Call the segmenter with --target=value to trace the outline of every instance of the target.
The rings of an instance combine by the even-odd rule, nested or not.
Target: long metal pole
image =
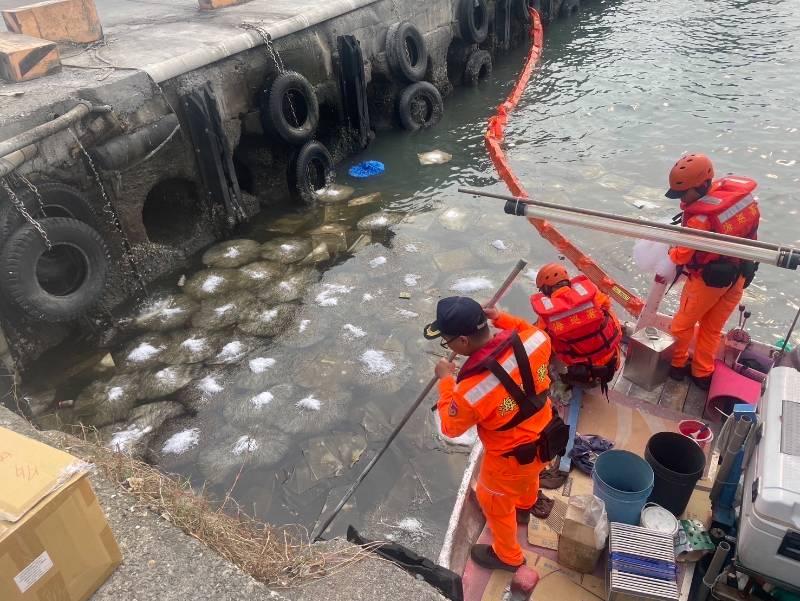
[[[312,533],[312,541],[317,542],[367,475],[382,456],[405,425],[436,384],[437,378],[433,377],[413,403],[377,454],[372,459],[350,487],[334,510],[322,524],[316,533]],[[508,289],[522,270],[526,267],[527,261],[519,260],[514,268],[499,288],[488,302],[484,304],[484,308],[491,308],[496,304]],[[448,360],[452,361],[457,354],[451,351]]]
[[[577,226],[607,233],[651,240],[665,243],[672,246],[678,245],[702,251],[775,265],[779,267],[795,270],[800,266],[800,250],[790,246],[780,247],[776,250],[761,247],[746,239],[718,234],[710,238],[706,232],[683,227],[658,224],[642,220],[638,223],[630,223],[612,214],[600,214],[596,216],[588,216],[574,212],[572,208],[542,208],[537,201],[518,202],[514,199],[506,203],[506,212],[515,215],[535,218]],[[480,193],[470,189],[469,193]]]
[[[668,231],[686,231],[680,226],[655,222],[632,217],[623,216],[579,207],[566,207],[562,205],[526,198],[488,192],[473,189],[459,188],[459,192],[503,200],[516,203],[533,205],[537,207],[568,211],[571,213],[595,217],[612,218],[618,222],[639,225],[645,224],[651,227]],[[780,250],[783,246],[773,243],[756,240],[748,240],[749,244],[767,249]],[[738,240],[742,239],[712,232],[704,232],[704,237],[723,241]]]
[[[36,145],[32,144],[2,157],[0,157],[0,179],[11,173],[22,165],[36,156],[38,152]]]

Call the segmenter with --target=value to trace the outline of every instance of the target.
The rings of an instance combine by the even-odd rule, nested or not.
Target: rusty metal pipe
[[[0,158],[0,179],[8,175],[18,168],[27,161],[32,159],[39,153],[35,145],[32,144]]]
[[[100,105],[96,106],[87,101],[79,100],[77,105],[62,115],[49,122],[35,127],[16,136],[0,142],[0,158],[5,158],[9,155],[56,133],[65,129],[85,116],[92,112],[111,112],[111,107],[107,105]]]

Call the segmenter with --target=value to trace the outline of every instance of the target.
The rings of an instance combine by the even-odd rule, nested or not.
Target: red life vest
[[[750,193],[757,187],[757,182],[749,178],[738,176],[727,176],[713,182],[708,193],[697,201],[682,205],[683,212],[682,223],[684,227],[691,218],[707,222],[712,232],[755,240],[760,219],[760,214],[757,198]],[[719,259],[720,255],[715,253],[696,251],[691,262],[687,267],[696,270],[701,266]],[[738,264],[740,259],[726,257],[730,262]]]
[[[568,289],[551,298],[539,292],[531,297],[531,303],[534,310],[546,325],[547,332],[551,337],[553,349],[557,356],[568,365],[587,363],[594,365],[601,365],[603,360],[607,360],[610,352],[617,348],[621,339],[621,330],[616,320],[600,304],[597,299],[597,288],[584,274],[571,279]]]

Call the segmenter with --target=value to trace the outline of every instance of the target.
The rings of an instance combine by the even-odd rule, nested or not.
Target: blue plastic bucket
[[[598,455],[592,474],[593,485],[593,494],[604,501],[609,521],[635,525],[639,524],[641,512],[654,486],[654,473],[647,461],[631,452],[620,450],[610,450]]]

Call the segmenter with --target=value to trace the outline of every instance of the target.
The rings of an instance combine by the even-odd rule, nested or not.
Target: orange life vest
[[[537,327],[517,333],[521,344],[520,353],[515,352],[509,336],[508,343],[502,344],[475,369],[470,370],[469,375],[458,383],[458,390],[479,416],[477,431],[487,453],[504,454],[526,444],[536,441],[553,416],[550,400],[547,396],[550,384],[548,369],[551,349],[549,337]],[[514,386],[521,387],[531,398],[531,404],[520,404],[488,366],[494,360],[513,382]],[[517,358],[518,354],[525,354],[526,369],[521,370]],[[531,379],[526,386],[525,371]]]
[[[760,214],[757,198],[751,194],[757,186],[757,182],[749,178],[738,176],[727,176],[713,182],[707,194],[695,202],[682,205],[683,212],[682,225],[686,225],[689,219],[705,221],[712,232],[755,240],[760,219]],[[704,265],[720,258],[719,254],[708,252],[696,251],[687,267],[691,271],[696,271]],[[725,257],[728,261],[738,264],[740,259]]]
[[[603,308],[597,299],[598,288],[583,274],[571,279],[567,290],[551,298],[539,292],[531,297],[532,308],[544,322],[552,340],[553,350],[561,360],[568,365],[584,363],[600,366],[618,346],[621,339],[621,329],[615,318]]]

